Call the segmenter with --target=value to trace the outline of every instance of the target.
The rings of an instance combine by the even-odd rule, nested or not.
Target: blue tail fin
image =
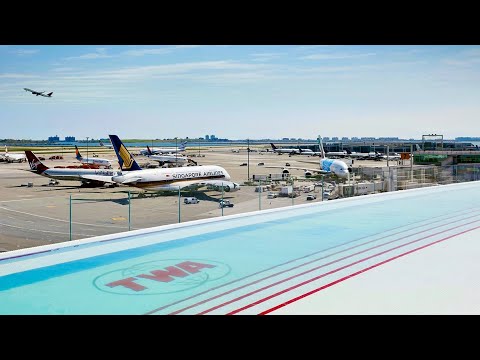
[[[121,170],[126,171],[138,170],[142,170],[141,168],[134,159],[117,135],[109,135],[111,141],[117,156],[118,160]]]

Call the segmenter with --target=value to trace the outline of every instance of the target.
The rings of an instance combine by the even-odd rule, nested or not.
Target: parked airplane
[[[111,184],[118,184],[111,178],[122,173],[118,171],[101,169],[83,169],[61,168],[50,168],[45,165],[30,151],[24,151],[28,160],[31,171],[37,174],[47,177],[59,180],[70,180],[81,181],[83,185],[94,186],[103,186],[108,183]]]
[[[224,168],[214,165],[185,167],[146,169],[142,170],[135,160],[121,141],[117,135],[109,135],[113,146],[117,155],[122,173],[112,177],[112,180],[118,183],[152,191],[178,191],[182,189],[196,189],[205,186],[209,186],[218,191],[222,191],[222,187],[225,192],[240,190],[240,185],[230,181],[230,176]]]
[[[36,91],[26,88],[23,89],[28,92],[28,91],[37,96],[50,97],[52,96],[53,92],[51,92],[47,94],[45,94],[45,91],[40,92]]]
[[[148,149],[148,145],[146,149],[140,150],[141,155],[156,154],[154,155],[161,154],[174,154],[176,153],[185,151],[186,147],[187,141],[183,141],[178,147],[178,148],[173,147],[165,148],[156,148]]]
[[[8,152],[8,149],[6,144],[5,147],[5,152],[3,155],[3,156],[7,162],[11,163],[14,162],[25,162],[26,160],[26,158],[24,154],[12,154]]]
[[[355,158],[361,160],[381,160],[382,156],[382,154],[378,152],[374,152],[362,153],[348,151],[348,157],[353,158]]]
[[[175,154],[170,154],[154,155],[148,146],[147,147],[147,151],[149,152],[146,156],[150,159],[154,160],[159,162],[160,166],[163,166],[165,164],[174,164],[177,166],[182,166],[188,163],[194,163],[194,165],[197,165],[197,163],[181,155]]]
[[[336,159],[326,158],[322,143],[321,136],[319,136],[318,139],[321,154],[320,163],[319,161],[320,168],[316,169],[296,167],[289,166],[288,168],[282,168],[284,173],[289,173],[289,169],[293,169],[302,170],[305,172],[305,177],[311,176],[315,173],[320,174],[333,174],[339,177],[344,178],[348,177],[348,175],[352,170],[344,161]],[[280,168],[278,167],[268,167],[271,168]]]
[[[86,158],[82,157],[77,146],[78,145],[75,145],[76,159],[82,163],[83,164],[90,164],[102,166],[109,168],[112,168],[112,164],[111,164],[110,160],[96,157],[94,158]]]
[[[286,154],[293,155],[303,153],[304,155],[308,154],[313,153],[313,151],[309,149],[291,148],[278,148],[272,143],[270,143],[271,147],[272,147],[272,151],[278,154]]]
[[[387,160],[385,159],[392,160],[399,160],[401,159],[401,155],[397,153],[391,153],[387,155],[387,154],[381,156],[381,158]]]

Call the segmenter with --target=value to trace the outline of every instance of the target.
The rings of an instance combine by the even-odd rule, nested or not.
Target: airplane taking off
[[[24,89],[25,91],[30,92],[35,95],[37,96],[50,97],[52,96],[53,92],[51,92],[47,94],[45,94],[45,91],[39,92],[31,89],[25,88]]]
[[[3,156],[7,162],[11,163],[14,162],[23,162],[27,161],[27,160],[24,154],[14,154],[8,153],[8,149],[6,144],[5,147],[5,152],[3,155]]]
[[[285,154],[294,155],[298,154],[307,155],[313,155],[313,151],[309,149],[304,149],[296,148],[298,149],[292,148],[278,148],[272,143],[270,143],[271,147],[272,147],[272,151],[278,154]]]
[[[80,153],[78,148],[75,144],[76,159],[82,163],[83,164],[90,164],[102,166],[109,168],[113,168],[112,167],[110,160],[106,159],[98,158],[83,158]]]
[[[319,164],[321,168],[317,169],[294,167],[282,168],[284,173],[289,173],[289,169],[293,169],[302,170],[305,172],[305,177],[313,176],[313,173],[324,174],[333,174],[339,177],[343,178],[347,178],[349,173],[353,170],[344,161],[336,159],[326,158],[322,142],[320,135],[318,138],[321,156]],[[280,167],[272,167],[266,168],[278,168]]]
[[[83,185],[98,186],[103,186],[107,183],[112,184],[116,184],[116,182],[112,180],[112,177],[122,173],[118,171],[99,169],[83,169],[61,168],[50,168],[45,165],[30,151],[24,151],[28,160],[31,171],[37,174],[47,177],[59,180],[70,180],[81,181]]]
[[[185,151],[186,147],[187,141],[185,141],[180,144],[178,148],[173,147],[167,148],[155,148],[149,149],[148,145],[146,150],[140,150],[141,155],[150,155],[155,154],[153,155],[164,154],[173,154]]]
[[[118,159],[122,173],[112,177],[112,180],[120,184],[127,185],[151,191],[178,191],[184,189],[197,189],[204,186],[209,186],[218,191],[236,191],[240,189],[240,185],[230,181],[230,176],[224,168],[215,165],[149,169],[142,169],[137,163],[117,135],[109,135]]]

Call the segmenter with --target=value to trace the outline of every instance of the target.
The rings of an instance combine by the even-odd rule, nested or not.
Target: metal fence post
[[[261,179],[259,182],[259,210],[261,210],[261,195],[263,190],[262,185]]]
[[[69,200],[69,239],[71,242],[72,238],[72,198],[70,193]]]
[[[180,204],[181,206],[181,202],[180,199],[181,201],[180,185],[178,188],[178,223],[182,222],[181,221],[181,209]]]
[[[131,228],[131,194],[129,190],[128,192],[128,229],[130,232]]]

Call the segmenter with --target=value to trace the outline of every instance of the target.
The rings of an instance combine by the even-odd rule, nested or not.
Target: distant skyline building
[[[76,140],[77,139],[73,136],[66,136],[65,138],[65,142],[75,142]]]
[[[208,140],[206,141],[210,140],[210,136],[209,135],[205,135],[205,140]]]
[[[48,142],[58,142],[59,140],[59,139],[58,135],[56,135],[54,136],[48,137]]]

